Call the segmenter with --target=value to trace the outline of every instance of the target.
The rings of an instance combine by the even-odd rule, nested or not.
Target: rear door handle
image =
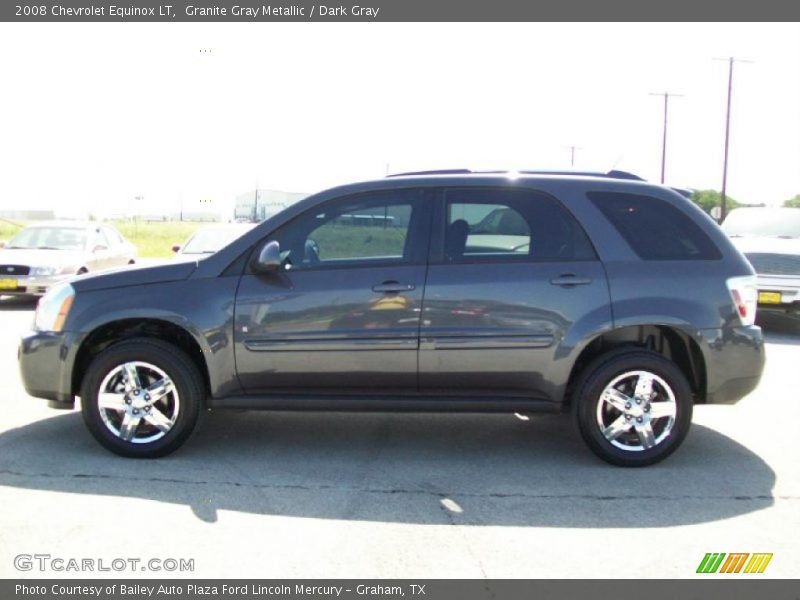
[[[565,287],[570,287],[580,285],[586,285],[591,284],[592,280],[588,278],[584,278],[578,277],[573,274],[564,274],[549,281],[553,285]]]
[[[402,283],[395,281],[386,281],[382,283],[374,286],[373,285],[372,290],[379,293],[399,293],[415,290],[415,285],[408,283]]]

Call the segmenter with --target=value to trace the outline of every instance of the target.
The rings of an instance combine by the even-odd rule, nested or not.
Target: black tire
[[[684,440],[690,428],[693,405],[693,394],[687,379],[674,363],[658,354],[644,350],[622,349],[600,356],[589,364],[581,374],[576,384],[573,399],[573,408],[581,436],[592,451],[602,459],[614,465],[628,467],[637,467],[651,465],[664,459],[674,452]],[[670,429],[668,417],[649,421],[647,414],[631,417],[631,411],[618,409],[601,399],[603,393],[614,380],[634,371],[645,371],[658,377],[669,387],[674,398],[674,416]],[[631,427],[612,441],[607,439],[599,419],[608,419],[607,428],[619,418],[621,425]],[[647,448],[634,423],[640,418],[645,418],[642,428],[650,424],[650,431],[655,433],[652,446]],[[655,399],[668,400],[668,392],[657,382]],[[649,401],[639,406],[633,406],[632,411],[651,410]],[[632,378],[620,381],[620,386],[631,385],[636,381]],[[640,398],[634,394],[630,398]],[[665,435],[659,440],[660,434]]]
[[[81,390],[81,399],[83,419],[90,432],[101,445],[118,455],[135,458],[154,458],[168,455],[183,445],[194,431],[205,400],[205,389],[202,378],[197,368],[184,352],[170,344],[150,338],[136,338],[113,345],[98,355],[91,363],[84,378]],[[162,371],[170,378],[176,393],[169,393],[152,407],[168,413],[172,423],[167,431],[159,430],[144,418],[144,409],[140,409],[140,417],[134,430],[134,441],[140,431],[146,433],[135,442],[122,439],[122,420],[125,413],[116,410],[100,412],[99,399],[100,388],[106,378],[122,365],[135,361],[151,365]],[[147,367],[140,367],[139,376],[146,377],[153,374]],[[140,381],[142,398],[149,381]],[[114,426],[119,428],[118,432],[111,431]],[[143,401],[137,393],[136,401]],[[123,410],[134,410],[132,405]],[[104,420],[104,413],[110,425]],[[161,435],[158,439],[148,440]]]

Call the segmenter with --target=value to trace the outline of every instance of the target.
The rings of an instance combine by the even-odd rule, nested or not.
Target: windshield
[[[40,249],[63,250],[84,250],[86,241],[86,230],[78,228],[58,227],[29,227],[21,231],[11,239],[6,247],[12,249]]]
[[[246,229],[235,228],[233,229],[211,229],[198,231],[188,240],[182,250],[182,254],[212,254],[243,234]]]
[[[771,237],[800,238],[800,209],[787,208],[783,209],[753,208],[755,209],[736,209],[732,211],[722,225],[723,231],[730,236],[748,236]]]

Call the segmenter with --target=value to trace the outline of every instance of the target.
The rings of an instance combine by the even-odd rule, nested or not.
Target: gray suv
[[[26,390],[57,408],[71,408],[79,395],[85,424],[100,443],[113,452],[130,457],[157,457],[173,451],[187,441],[203,411],[221,409],[483,412],[572,412],[584,441],[598,456],[615,465],[640,466],[655,463],[675,451],[688,433],[694,403],[733,403],[755,389],[765,364],[762,332],[754,323],[757,293],[753,269],[711,219],[676,191],[625,174],[485,173],[453,171],[409,174],[327,190],[295,204],[205,259],[81,278],[52,289],[38,304],[34,331],[22,338],[19,355]]]

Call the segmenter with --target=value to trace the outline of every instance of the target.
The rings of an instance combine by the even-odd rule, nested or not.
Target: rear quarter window
[[[610,192],[589,192],[587,196],[612,224],[637,255],[644,260],[718,260],[723,257],[715,244],[689,216],[667,202],[655,197],[637,194]]]

